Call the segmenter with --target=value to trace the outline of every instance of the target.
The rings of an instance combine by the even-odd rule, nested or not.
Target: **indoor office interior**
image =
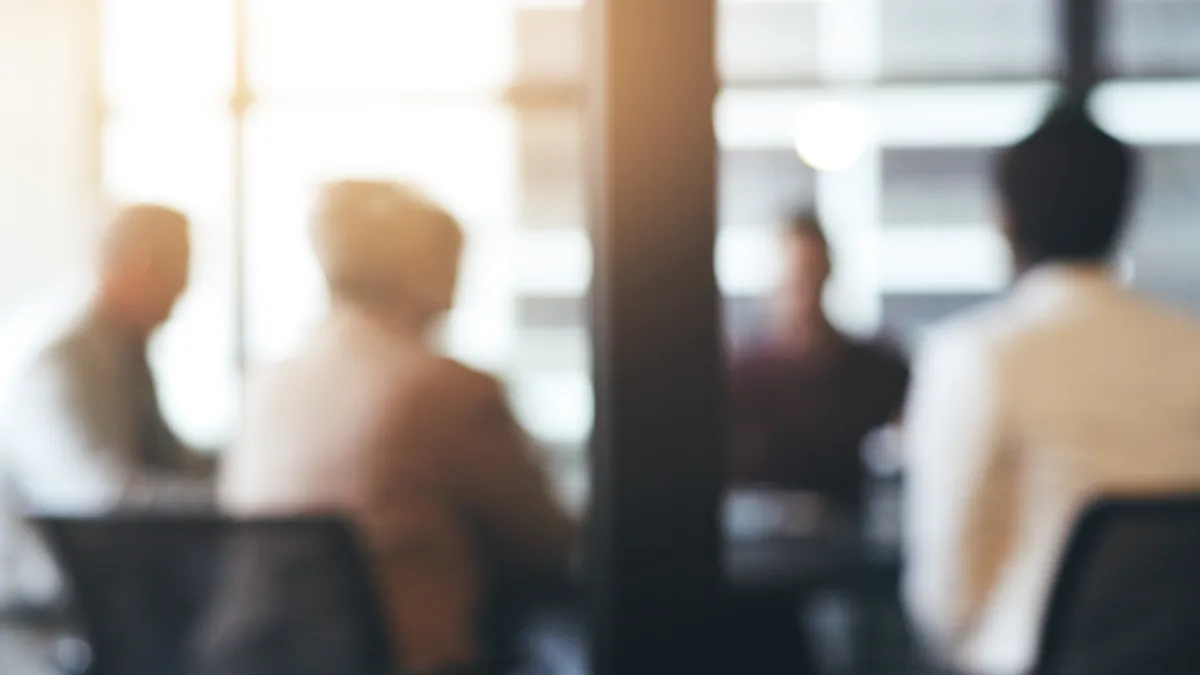
[[[0,672],[13,675],[280,673],[958,675],[1200,673],[1190,634],[1200,608],[1200,377],[1187,387],[1200,326],[1200,0],[0,0]],[[457,244],[446,304],[396,319],[394,305],[351,297],[322,238],[365,212],[373,224],[451,228]],[[148,206],[187,225],[186,285],[133,340],[107,313],[143,301],[161,260],[124,234]],[[90,437],[96,411],[156,428],[188,451],[188,486],[154,499],[135,446],[147,436]],[[378,447],[296,468],[345,438],[374,439],[368,426],[422,428],[386,450],[403,458],[454,436],[393,485],[356,464]],[[1078,212],[1120,223],[1104,251],[1030,253],[1040,227]],[[570,547],[548,578],[528,580],[487,548],[508,536],[533,546],[560,522]],[[408,565],[405,543],[380,543],[374,498],[399,522],[419,522],[451,559]],[[488,437],[462,401],[484,400],[505,424]],[[393,267],[427,270],[441,258],[416,244]],[[439,578],[397,592],[390,566]],[[376,400],[386,386],[406,387],[402,413]],[[458,612],[461,624],[440,637],[420,627]],[[90,389],[61,393],[76,366]],[[99,353],[116,343],[122,365]]]

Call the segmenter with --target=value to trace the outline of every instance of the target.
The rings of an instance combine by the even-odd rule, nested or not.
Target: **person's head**
[[[788,222],[784,240],[785,268],[784,284],[781,290],[788,314],[793,317],[812,317],[820,315],[823,293],[832,270],[831,258],[828,243],[817,214],[809,209],[794,215]]]
[[[1010,243],[1017,266],[1021,270],[1048,263],[1105,263],[1113,255],[1123,233],[1135,171],[1135,156],[1131,149],[1099,128],[1087,113],[1083,99],[1068,99],[1057,107],[1033,133],[1003,153],[998,163],[997,172],[1003,230]]]
[[[419,191],[407,185],[381,181],[342,181],[329,184],[322,190],[312,219],[310,232],[316,253],[334,297],[379,311],[398,313],[425,325],[451,309],[456,290],[463,237],[462,230],[453,216]]]
[[[122,208],[108,224],[103,234],[100,253],[100,301],[107,312],[116,314],[121,321],[137,332],[148,335],[168,319],[176,303],[186,288],[190,272],[190,228],[188,218],[179,211],[165,206],[150,204],[139,204]]]

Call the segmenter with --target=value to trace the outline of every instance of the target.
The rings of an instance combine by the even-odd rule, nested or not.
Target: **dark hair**
[[[828,252],[829,247],[820,218],[815,210],[810,207],[796,211],[788,220],[787,230],[790,235],[796,237],[805,236],[810,237]]]
[[[1012,243],[1023,265],[1034,265],[1046,262],[1088,262],[1105,260],[1111,256],[1123,232],[1134,172],[1135,158],[1132,150],[1097,126],[1087,112],[1086,97],[1071,96],[1063,99],[1033,133],[1003,153],[998,161],[997,182],[1008,220]]]

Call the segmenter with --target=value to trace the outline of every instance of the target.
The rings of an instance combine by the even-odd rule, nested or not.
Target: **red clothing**
[[[844,505],[858,507],[864,474],[859,449],[866,435],[900,414],[910,375],[902,357],[878,346],[855,343],[839,335],[834,345],[816,357],[790,354],[771,346],[759,346],[736,359],[731,373],[733,442],[730,471],[734,485],[758,485],[823,492]]]

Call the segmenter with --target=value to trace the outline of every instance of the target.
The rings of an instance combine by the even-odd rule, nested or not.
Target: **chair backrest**
[[[1200,495],[1146,499],[1104,499],[1093,506],[1082,517],[1065,555],[1047,613],[1036,675],[1193,675],[1200,672]]]
[[[359,675],[389,672],[396,662],[366,559],[351,525],[339,518],[233,520],[212,516],[127,515],[95,518],[36,517],[63,566],[92,647],[95,675],[250,675]]]

